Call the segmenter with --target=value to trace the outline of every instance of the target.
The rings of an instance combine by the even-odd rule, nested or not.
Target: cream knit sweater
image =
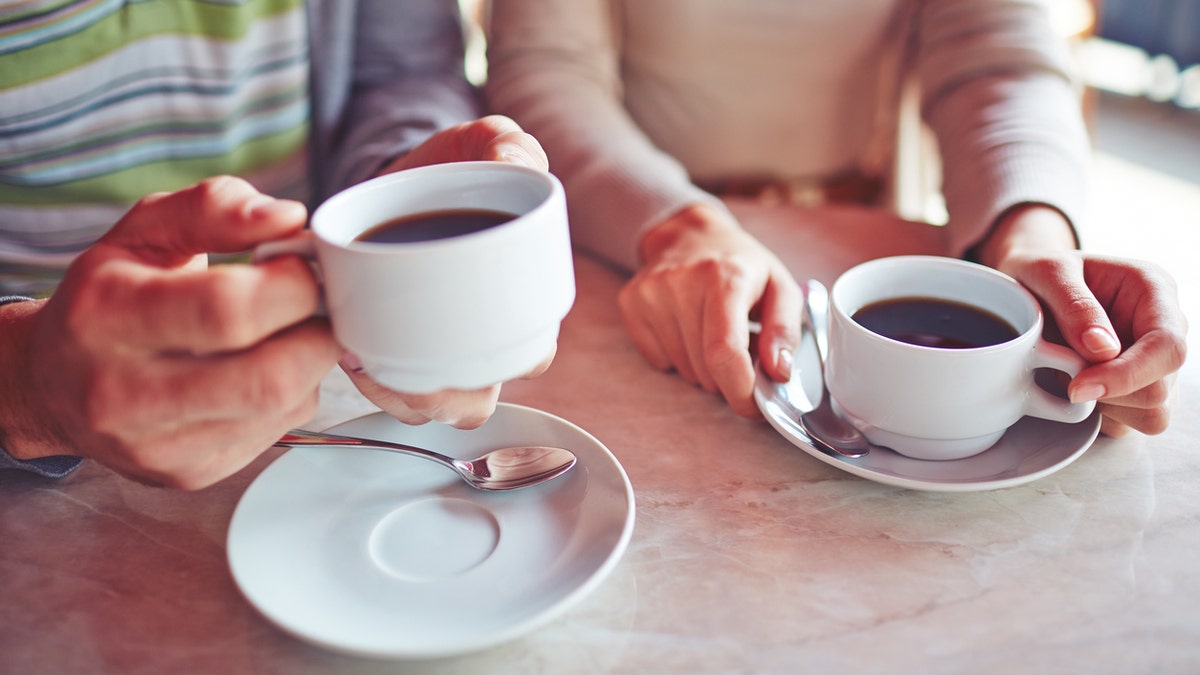
[[[687,205],[713,199],[690,182],[750,176],[813,178],[858,168],[873,172],[890,166],[901,80],[917,82],[923,117],[938,138],[946,178],[942,187],[951,221],[946,228],[948,250],[961,254],[1011,205],[1028,202],[1048,203],[1064,212],[1078,227],[1084,210],[1088,143],[1070,73],[1068,52],[1049,24],[1044,1],[1016,0],[493,0],[488,19],[489,103],[493,110],[512,116],[542,142],[567,190],[573,238],[578,246],[630,270],[637,266],[636,246],[641,232]]]

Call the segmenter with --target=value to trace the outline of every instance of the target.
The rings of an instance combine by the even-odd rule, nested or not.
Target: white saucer
[[[412,428],[380,412],[331,428],[336,433],[391,440],[432,448],[456,457],[469,458],[500,446],[521,444],[558,445],[574,451],[579,461],[567,474],[542,485],[510,492],[482,492],[469,487],[449,470],[422,459],[381,451],[333,447],[293,449],[268,466],[247,489],[233,514],[228,537],[228,556],[233,578],[249,602],[278,627],[302,639],[335,651],[385,658],[435,658],[484,649],[521,636],[550,620],[592,590],[613,570],[628,544],[634,524],[634,497],[628,477],[613,455],[593,436],[565,420],[531,408],[501,403],[492,418],[476,431],[462,431],[434,423]]]
[[[756,403],[770,424],[793,444],[819,460],[860,477],[886,484],[917,490],[951,492],[982,491],[1016,486],[1047,476],[1067,466],[1081,455],[1098,436],[1101,415],[1097,411],[1082,423],[1070,424],[1025,417],[1010,428],[996,445],[977,455],[959,460],[933,461],[912,459],[885,448],[873,449],[861,458],[850,458],[826,453],[816,447],[791,412],[787,401],[796,398],[798,386],[809,401],[820,401],[822,385],[819,359],[809,331],[805,330],[801,344],[797,352],[791,382],[782,385],[771,380],[760,371],[755,386]]]

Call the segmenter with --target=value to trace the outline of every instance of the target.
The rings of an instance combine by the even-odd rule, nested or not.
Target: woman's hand
[[[387,173],[430,164],[481,160],[510,162],[546,171],[549,165],[546,156],[539,143],[508,117],[493,115],[442,130],[405,155],[390,163],[381,173]],[[405,423],[416,425],[436,421],[464,429],[476,428],[484,423],[494,412],[501,388],[501,383],[477,390],[447,390],[426,394],[416,394],[393,391],[377,383],[362,371],[358,358],[346,353],[339,363],[362,394],[381,409]],[[549,367],[555,355],[552,350],[539,365],[521,379],[537,377]]]
[[[800,339],[801,291],[784,264],[762,244],[742,229],[728,212],[709,205],[695,205],[684,210],[647,232],[641,243],[643,266],[620,292],[619,301],[627,329],[637,349],[650,364],[661,370],[675,369],[681,376],[711,392],[720,392],[738,414],[752,418],[759,414],[752,398],[755,374],[750,347],[750,321],[755,318],[762,324],[756,352],[767,374],[780,382],[790,378],[792,357]]]
[[[501,388],[501,383],[475,390],[444,390],[427,394],[412,394],[393,391],[377,383],[363,372],[357,358],[347,354],[342,358],[341,365],[360,392],[385,412],[405,423],[415,425],[436,421],[462,429],[477,428],[487,421],[494,412]],[[520,379],[531,379],[540,375],[550,366],[555,355],[552,350],[538,366],[523,375]]]
[[[1168,426],[1175,374],[1185,361],[1187,323],[1180,306],[1174,280],[1162,269],[1147,262],[1076,252],[1061,236],[1070,231],[1060,213],[1047,207],[1030,206],[1014,211],[998,227],[981,250],[981,259],[1020,281],[1042,300],[1067,345],[1093,364],[1078,374],[1069,384],[1068,395],[1073,401],[1096,400],[1103,415],[1102,432],[1119,437],[1131,429],[1148,434],[1162,433]]]

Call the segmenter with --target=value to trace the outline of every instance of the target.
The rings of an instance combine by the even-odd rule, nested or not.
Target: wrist
[[[30,300],[22,302],[0,305],[0,446],[12,457],[19,460],[27,460],[62,454],[56,444],[49,442],[49,435],[38,432],[44,418],[30,402],[29,397],[34,375],[31,370],[30,359],[34,321],[45,300]]]
[[[639,255],[643,263],[658,259],[664,252],[673,248],[683,241],[692,238],[705,236],[719,230],[739,227],[728,214],[709,204],[700,203],[690,205],[676,212],[665,220],[651,227],[643,234],[639,243]]]
[[[988,234],[974,249],[974,258],[983,264],[999,269],[1011,256],[1030,251],[1072,251],[1078,249],[1078,243],[1074,229],[1062,212],[1045,204],[1021,204],[1010,209],[1001,216]]]

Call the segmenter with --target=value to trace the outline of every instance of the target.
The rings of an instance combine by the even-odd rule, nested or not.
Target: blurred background
[[[1159,261],[1193,256],[1200,251],[1200,0],[1094,0],[1094,26],[1078,35],[1077,52],[1086,110],[1090,118],[1095,150],[1093,166],[1095,181],[1093,218],[1105,225],[1096,229],[1104,234],[1084,241],[1090,249]],[[1200,340],[1195,327],[1200,319],[1200,297],[1194,297],[1200,285],[1200,265],[1175,265],[1168,270],[1182,282],[1183,306],[1193,325],[1189,341],[1194,349]],[[1075,0],[1051,0],[1060,4]]]

